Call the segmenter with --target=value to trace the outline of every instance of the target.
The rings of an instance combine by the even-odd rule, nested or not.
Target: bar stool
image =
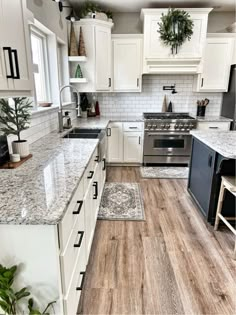
[[[234,217],[225,217],[221,214],[224,198],[226,188],[229,192],[231,192],[235,197],[236,195],[236,177],[222,176],[221,188],[220,189],[218,204],[217,208],[216,217],[215,221],[214,230],[217,230],[219,225],[219,221],[222,220],[229,229],[234,233],[235,237],[236,237],[236,230],[228,221],[232,220],[236,220],[236,216]],[[236,259],[236,239],[235,240],[235,244],[233,256],[233,259]]]

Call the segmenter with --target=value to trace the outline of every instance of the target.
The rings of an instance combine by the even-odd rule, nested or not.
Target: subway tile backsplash
[[[194,75],[144,75],[143,80],[142,93],[102,93],[98,94],[98,98],[100,106],[101,114],[103,116],[115,115],[120,116],[125,116],[142,115],[143,112],[158,112],[162,110],[163,98],[166,93],[167,99],[167,103],[172,102],[173,106],[173,111],[180,112],[189,112],[195,114],[197,108],[196,101],[199,99],[209,98],[210,102],[206,109],[206,115],[220,115],[220,112],[222,100],[222,93],[199,93],[193,92],[193,83]],[[172,85],[176,83],[176,88],[177,94],[171,94],[171,91],[163,91],[163,85]]]

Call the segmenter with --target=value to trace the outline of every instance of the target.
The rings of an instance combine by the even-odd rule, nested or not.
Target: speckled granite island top
[[[66,208],[72,197],[77,187],[87,165],[98,143],[97,139],[62,139],[58,132],[53,132],[37,141],[30,146],[33,157],[20,167],[14,170],[0,170],[0,224],[14,224],[51,225],[56,224],[63,218]]]
[[[236,131],[225,131],[221,130],[217,131],[207,131],[203,130],[205,131],[191,131],[191,134],[202,142],[204,143],[212,149],[220,154],[226,158],[235,159],[236,159]]]

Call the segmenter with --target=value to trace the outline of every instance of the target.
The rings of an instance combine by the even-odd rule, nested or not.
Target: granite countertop
[[[196,117],[197,121],[202,122],[230,122],[234,120],[221,116],[212,116],[208,115],[210,116],[201,117],[194,115],[190,115]]]
[[[55,131],[35,142],[30,147],[33,157],[18,168],[14,170],[0,170],[0,224],[15,224],[50,225],[57,224],[63,217],[67,207],[77,187],[87,165],[98,143],[98,139],[64,139]]]
[[[192,130],[191,133],[194,137],[198,139],[202,142],[204,143],[212,149],[220,154],[225,157],[225,158],[236,159],[236,131],[221,131],[223,130],[215,131],[202,131]]]

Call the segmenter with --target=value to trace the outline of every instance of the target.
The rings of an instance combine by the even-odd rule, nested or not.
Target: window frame
[[[38,101],[36,90],[35,79],[35,75],[34,77],[35,72],[33,72],[35,91],[35,104],[37,108],[39,104],[39,102],[45,101],[43,102],[51,102],[51,91],[49,71],[49,67],[48,48],[48,41],[47,34],[46,34],[39,29],[33,25],[31,25],[30,30],[30,38],[32,35],[38,38],[42,41],[42,49],[41,54],[43,62],[43,72],[45,91],[45,100],[42,100]],[[32,63],[33,61],[33,50],[32,52]],[[32,49],[32,41],[31,43],[31,51]]]

